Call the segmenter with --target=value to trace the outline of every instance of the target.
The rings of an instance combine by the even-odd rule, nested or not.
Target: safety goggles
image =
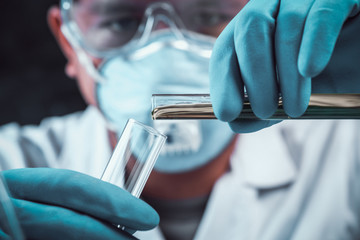
[[[61,8],[63,25],[66,29],[67,34],[71,35],[73,45],[77,45],[94,56],[101,58],[125,52],[149,39],[152,33],[166,29],[170,29],[180,39],[184,39],[186,43],[190,46],[195,42],[205,38],[215,39],[229,22],[240,10],[244,5],[245,0],[172,0],[168,1],[120,0],[61,0]]]

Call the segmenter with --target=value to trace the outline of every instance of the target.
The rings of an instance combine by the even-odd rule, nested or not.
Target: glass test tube
[[[129,119],[125,127],[117,144],[101,178],[101,180],[114,184],[126,190],[136,197],[139,197],[152,170],[154,165],[165,142],[167,137],[156,130],[133,119]]]
[[[268,118],[270,120],[304,119],[360,119],[360,94],[311,94],[310,101],[307,109],[303,115],[297,118],[290,118],[284,111],[281,97],[279,97],[279,106],[275,114]],[[209,94],[154,94],[152,97],[152,117],[154,120],[169,119],[216,119],[213,110]],[[238,118],[241,119],[258,119],[252,111],[248,97],[246,95],[244,99],[243,109]]]

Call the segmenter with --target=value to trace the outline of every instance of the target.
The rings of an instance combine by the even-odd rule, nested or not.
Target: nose
[[[169,28],[169,24],[165,23],[163,20],[159,20],[154,28],[154,30],[160,30]]]
[[[174,8],[171,4],[164,2],[159,2],[149,5],[145,12],[145,15],[148,20],[149,26],[152,26],[151,29],[154,30],[181,28],[182,28],[183,24],[177,14]]]

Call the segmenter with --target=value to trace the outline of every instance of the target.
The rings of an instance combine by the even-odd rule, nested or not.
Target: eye
[[[133,17],[121,17],[121,18],[110,20],[102,24],[102,27],[115,33],[120,33],[127,32],[131,31],[132,32],[136,31],[140,21],[137,19]]]

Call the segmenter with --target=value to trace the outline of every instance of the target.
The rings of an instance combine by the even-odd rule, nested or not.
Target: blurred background
[[[38,0],[34,1],[22,0],[15,1],[0,1],[0,112],[0,125],[10,122],[17,122],[22,125],[29,124],[38,124],[44,117],[53,116],[59,116],[84,109],[85,104],[81,97],[74,80],[68,78],[64,73],[64,69],[66,61],[60,50],[47,25],[46,17],[48,8],[53,5],[58,4],[59,0]]]

